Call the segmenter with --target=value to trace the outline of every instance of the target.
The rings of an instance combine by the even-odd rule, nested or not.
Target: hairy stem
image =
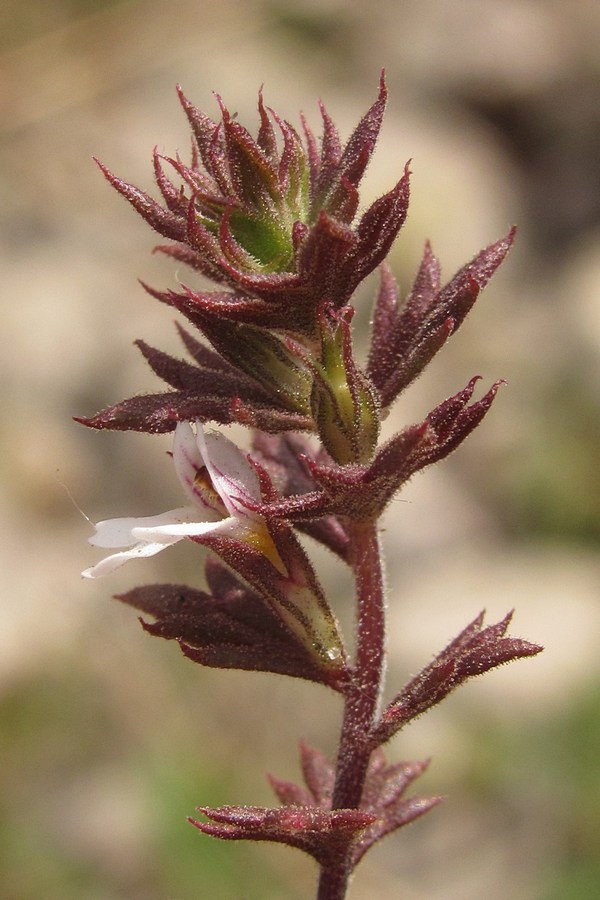
[[[347,693],[337,761],[336,780],[332,805],[334,809],[359,808],[372,747],[368,736],[377,714],[383,679],[385,658],[384,653],[385,626],[382,561],[376,521],[354,524],[351,534],[357,598],[357,631],[355,660],[351,685]],[[350,846],[340,849],[339,859],[322,870],[317,900],[344,900],[352,867]]]

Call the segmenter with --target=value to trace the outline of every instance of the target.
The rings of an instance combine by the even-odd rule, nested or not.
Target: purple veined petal
[[[116,518],[102,521],[96,524],[96,532],[88,541],[94,546],[105,548],[128,547],[136,543],[138,539],[134,534],[134,529],[138,527],[147,528],[160,525],[189,522],[197,518],[197,510],[192,507],[181,507],[155,516]]]
[[[204,433],[201,423],[197,423],[197,444],[213,484],[230,514],[235,517],[255,519],[261,518],[247,508],[244,501],[252,504],[260,503],[262,499],[258,475],[246,457],[233,442],[220,433]]]
[[[203,469],[208,468],[193,430],[189,422],[179,422],[175,430],[173,448],[173,459],[178,478],[188,498],[202,510],[202,519],[209,521],[216,521],[222,517],[222,512],[210,505],[209,499],[211,491],[202,491],[199,486],[197,480],[198,473]]]
[[[180,538],[176,538],[169,542],[153,543],[141,542],[130,549],[108,556],[95,565],[85,570],[81,573],[83,578],[92,579],[103,576],[112,572],[131,559],[144,558],[154,555],[165,549],[170,543],[174,543]]]

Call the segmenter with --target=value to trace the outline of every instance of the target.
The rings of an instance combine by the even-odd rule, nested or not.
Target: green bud
[[[341,465],[356,463],[366,463],[370,460],[377,445],[380,425],[376,393],[369,379],[357,366],[353,357],[350,324],[354,311],[350,306],[340,311],[323,308],[320,315],[321,343],[321,360],[312,364],[314,378],[311,400],[312,411],[320,438],[335,462]]]

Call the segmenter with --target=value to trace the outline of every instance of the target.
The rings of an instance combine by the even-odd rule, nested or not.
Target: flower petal
[[[126,547],[134,545],[140,538],[134,534],[134,529],[170,524],[176,524],[193,521],[197,516],[197,511],[191,507],[182,507],[155,516],[116,518],[102,521],[96,524],[96,533],[89,539],[89,543],[95,546],[107,548]]]
[[[109,556],[102,560],[94,566],[87,569],[82,572],[82,577],[90,579],[101,577],[112,572],[131,559],[142,558],[148,557],[154,555],[167,547],[170,543],[174,543],[180,539],[176,538],[168,543],[164,542],[157,542],[153,543],[141,542],[130,549]]]
[[[260,503],[262,498],[258,476],[248,459],[233,442],[220,433],[205,434],[200,423],[198,421],[196,440],[212,482],[231,516],[254,519],[262,518],[248,509],[246,503],[251,504]]]
[[[209,501],[210,493],[199,488],[197,480],[198,473],[206,468],[206,463],[190,423],[186,421],[178,423],[175,430],[173,448],[173,459],[178,478],[188,498],[202,510],[202,519],[208,521],[214,521],[222,518],[222,512],[211,506]]]
[[[177,540],[187,536],[198,536],[217,531],[224,531],[229,532],[233,525],[233,531],[239,530],[236,519],[230,517],[216,522],[199,522],[195,521],[185,522],[170,522],[147,527],[143,526],[132,528],[132,534],[136,540],[153,541],[161,541],[166,544],[172,542],[163,539],[173,537]]]

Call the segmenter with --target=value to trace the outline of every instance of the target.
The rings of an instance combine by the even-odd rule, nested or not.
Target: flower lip
[[[262,496],[258,474],[248,459],[230,440],[220,433],[204,433],[201,423],[197,423],[196,443],[211,481],[227,510],[231,516],[255,519],[259,517],[250,510],[253,505],[261,502]]]
[[[257,473],[245,455],[224,435],[216,433],[205,434],[201,423],[197,421],[195,434],[189,422],[179,422],[175,430],[173,456],[176,472],[190,504],[155,516],[118,518],[98,522],[95,533],[89,540],[92,545],[104,548],[127,548],[110,555],[82,573],[83,577],[96,578],[109,573],[131,559],[149,557],[186,537],[196,537],[212,532],[243,536],[255,530],[264,528],[263,518],[254,509],[261,499],[260,485]]]

